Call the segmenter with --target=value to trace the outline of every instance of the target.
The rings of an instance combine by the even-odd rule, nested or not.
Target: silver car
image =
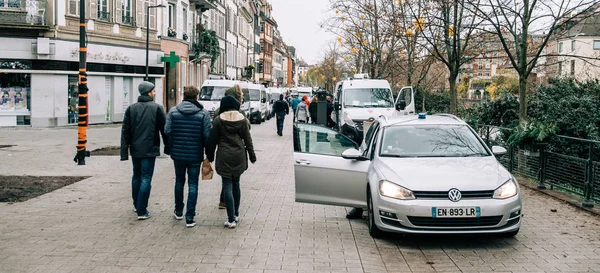
[[[494,146],[490,150],[468,124],[453,115],[435,115],[427,116],[421,115],[381,118],[370,125],[361,147],[335,131],[313,124],[298,123],[294,125],[294,146],[296,202],[363,208],[368,208],[368,226],[371,236],[376,237],[386,232],[444,234],[492,233],[513,236],[519,232],[522,207],[519,185],[513,176],[494,157],[507,153],[505,148]]]

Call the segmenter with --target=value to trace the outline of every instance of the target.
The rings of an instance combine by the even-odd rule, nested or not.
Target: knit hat
[[[153,83],[145,81],[144,81],[139,84],[138,88],[140,95],[146,95],[151,92],[155,89],[155,85]]]
[[[229,111],[239,111],[240,107],[240,105],[239,101],[235,98],[231,96],[225,96],[221,99],[220,106],[220,111],[221,113]]]

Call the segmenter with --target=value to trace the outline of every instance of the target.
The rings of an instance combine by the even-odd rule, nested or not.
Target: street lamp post
[[[149,13],[151,8],[165,8],[166,6],[162,4],[158,4],[160,5],[150,6],[147,7],[146,22],[146,55],[145,62],[146,60],[145,71],[145,81],[149,81]]]

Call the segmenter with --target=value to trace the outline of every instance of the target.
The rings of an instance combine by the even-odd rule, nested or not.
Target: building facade
[[[277,26],[277,24],[271,16],[272,6],[266,1],[263,2],[260,13],[260,54],[258,70],[260,77],[259,76],[260,83],[266,86],[270,86],[273,81],[273,65],[274,43],[273,34],[274,36],[274,30]]]

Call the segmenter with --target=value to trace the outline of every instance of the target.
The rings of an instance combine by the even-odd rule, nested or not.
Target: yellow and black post
[[[90,152],[86,150],[88,121],[88,90],[87,83],[86,60],[87,55],[86,36],[85,5],[88,1],[80,1],[80,22],[79,27],[80,31],[79,64],[78,91],[79,91],[78,98],[79,98],[78,109],[78,136],[77,153],[74,160],[79,165],[85,165],[85,158],[90,156]]]

